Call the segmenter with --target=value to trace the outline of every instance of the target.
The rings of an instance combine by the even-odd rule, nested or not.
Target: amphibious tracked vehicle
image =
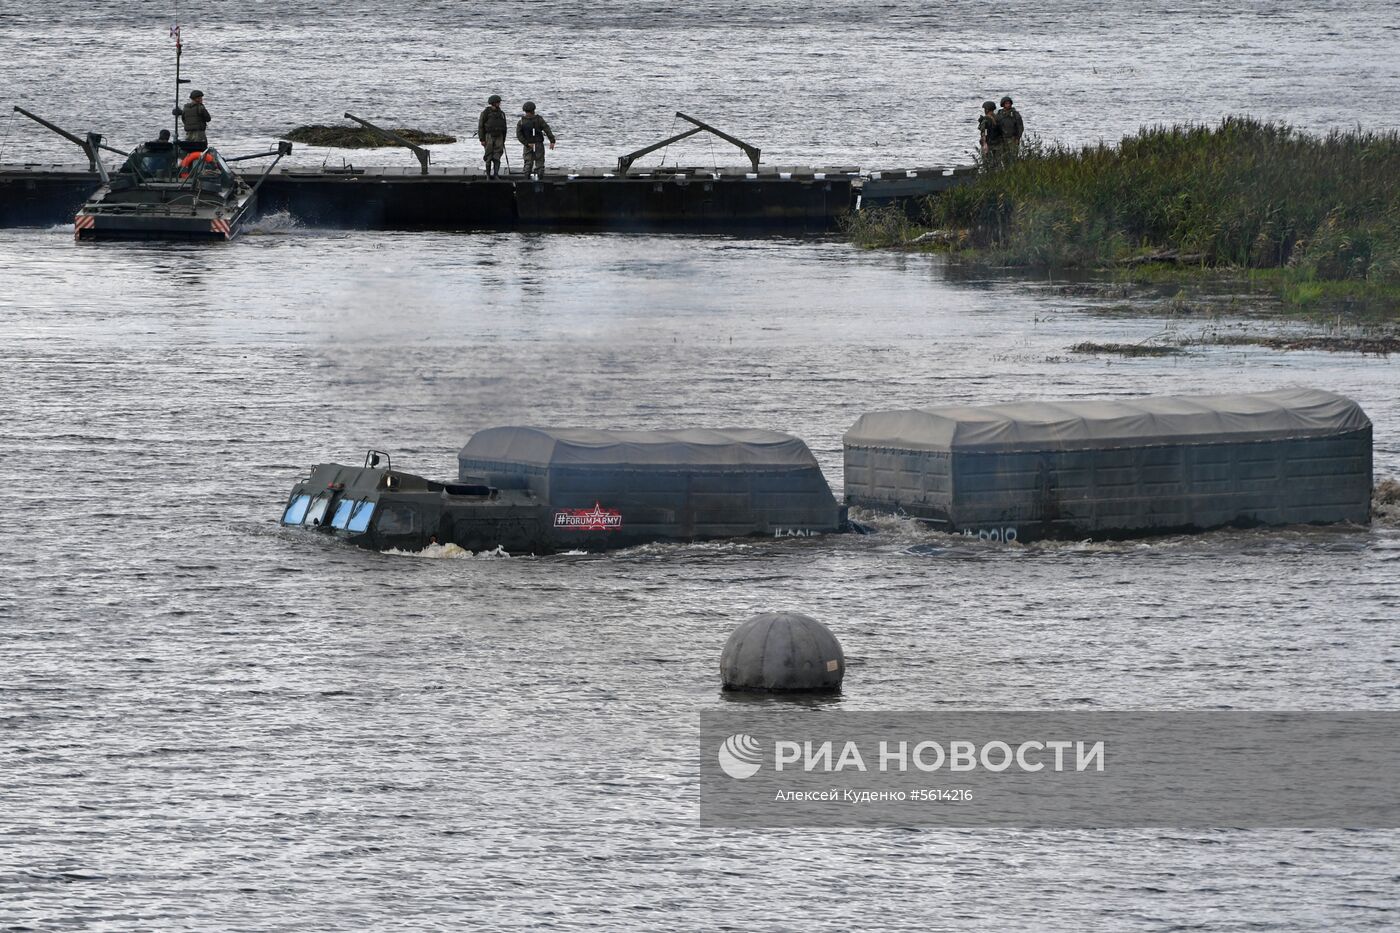
[[[690,541],[751,536],[806,537],[846,530],[846,517],[805,443],[790,435],[754,429],[646,431],[503,427],[481,430],[460,450],[457,482],[439,482],[393,469],[389,454],[370,450],[361,467],[323,463],[295,485],[283,510],[281,524],[325,532],[366,548],[417,550],[433,544],[454,544],[473,552],[501,548],[512,554],[544,554],[573,550],[596,551],[658,541]]]

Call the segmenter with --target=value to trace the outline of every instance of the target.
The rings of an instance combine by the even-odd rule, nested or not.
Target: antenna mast
[[[170,29],[170,35],[175,41],[175,65],[174,140],[178,143],[180,136],[180,128],[181,122],[179,112],[181,106],[180,99],[181,84],[189,83],[188,79],[181,79],[180,75],[182,50],[181,27],[179,22],[178,3],[176,3],[176,22]]]

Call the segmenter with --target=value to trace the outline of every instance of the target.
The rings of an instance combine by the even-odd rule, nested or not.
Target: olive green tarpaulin
[[[800,439],[780,432],[748,428],[617,431],[582,428],[547,428],[507,426],[484,429],[473,436],[459,453],[459,476],[463,482],[478,480],[499,488],[525,488],[556,509],[616,510],[621,533],[641,537],[697,539],[750,535],[799,536],[837,531],[843,525],[843,513],[810,450]]]
[[[947,530],[1005,541],[1050,537],[1120,537],[1221,527],[1369,521],[1372,474],[1372,422],[1353,400],[1319,389],[1295,388],[1251,394],[1060,401],[1028,401],[985,406],[953,406],[874,412],[861,416],[843,437],[846,503],[918,517]]]
[[[950,406],[869,413],[861,416],[843,437],[846,445],[930,450],[987,451],[1044,450],[1145,445],[1187,441],[1201,443],[1213,441],[1264,440],[1346,433],[1368,427],[1371,423],[1360,406],[1348,398],[1319,389],[1293,388],[1270,392],[1186,397],[1158,397],[1057,401],[1027,401],[985,406]]]
[[[616,465],[700,468],[789,469],[816,466],[816,461],[802,440],[776,431],[747,428],[622,431],[577,428],[496,427],[477,432],[459,454],[460,460],[505,461],[539,466],[562,465]]]

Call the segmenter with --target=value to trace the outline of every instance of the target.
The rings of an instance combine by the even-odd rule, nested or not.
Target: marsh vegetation
[[[1108,270],[1127,281],[1160,283],[1227,273],[1244,277],[1248,287],[1277,294],[1288,307],[1328,311],[1342,308],[1400,318],[1400,133],[1353,131],[1314,136],[1281,124],[1231,117],[1214,126],[1149,127],[1116,143],[1077,148],[1030,144],[1007,164],[986,164],[973,183],[928,200],[917,220],[892,207],[853,214],[846,232],[858,245],[947,251],[993,265],[1028,268]]]

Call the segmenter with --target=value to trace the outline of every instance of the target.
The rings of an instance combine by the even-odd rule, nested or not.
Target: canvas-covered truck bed
[[[1369,522],[1372,479],[1372,423],[1353,400],[1325,390],[1299,388],[1251,394],[1068,401],[1029,401],[987,406],[954,406],[864,413],[844,435],[845,499],[849,505],[900,512],[926,520],[949,531],[1000,540],[1046,538],[1109,538],[1236,526]]]
[[[749,428],[648,431],[616,431],[580,428],[561,429],[509,426],[479,430],[458,453],[461,482],[483,483],[503,490],[522,487],[550,507],[550,527],[560,546],[598,547],[667,539],[693,540],[745,536],[805,536],[841,531],[845,515],[809,449],[800,439],[783,433]]]

